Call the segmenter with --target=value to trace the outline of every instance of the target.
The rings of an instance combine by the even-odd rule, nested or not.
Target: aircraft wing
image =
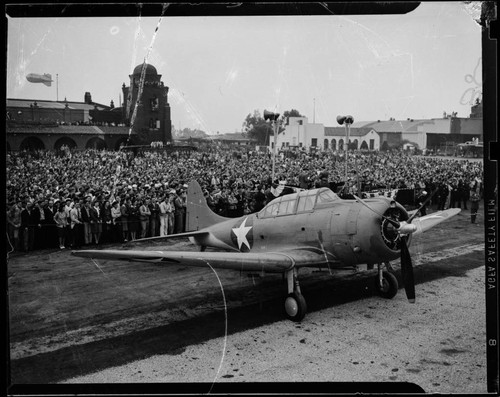
[[[282,273],[294,267],[306,267],[335,262],[335,258],[331,254],[312,248],[298,248],[280,252],[241,253],[237,252],[207,252],[173,251],[115,250],[89,250],[73,251],[72,255],[86,258],[97,259],[130,261],[172,264],[178,264],[187,266],[204,267],[209,265],[214,268],[219,268],[243,271],[253,271],[273,273]]]
[[[417,228],[414,234],[418,234],[426,231],[440,223],[458,214],[462,210],[458,208],[452,208],[446,210],[440,211],[414,219],[412,222]]]

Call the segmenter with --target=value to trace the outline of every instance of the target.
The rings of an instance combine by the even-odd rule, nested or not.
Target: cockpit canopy
[[[306,190],[296,193],[288,194],[277,198],[273,200],[257,214],[259,218],[266,218],[278,216],[290,215],[299,213],[310,212],[319,206],[326,203],[330,203],[341,200],[333,191],[328,188],[318,188],[320,189]]]

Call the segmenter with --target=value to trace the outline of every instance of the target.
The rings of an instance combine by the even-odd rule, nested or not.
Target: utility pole
[[[264,110],[264,117],[265,121],[271,120],[273,124],[274,128],[274,133],[272,157],[272,183],[274,182],[275,170],[275,160],[277,141],[278,130],[279,120],[279,113],[273,113],[266,110]]]
[[[345,124],[346,133],[345,152],[345,182],[344,189],[347,194],[348,176],[348,146],[350,131],[350,126],[353,122],[353,117],[349,115],[347,116],[337,116],[337,121],[340,125]]]
[[[315,98],[313,98],[313,125],[315,122]]]

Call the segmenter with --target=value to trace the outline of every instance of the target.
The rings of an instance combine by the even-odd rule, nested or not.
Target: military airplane
[[[26,78],[29,82],[36,83],[42,83],[47,86],[51,87],[51,82],[53,82],[51,74],[46,74],[46,73],[42,75],[40,74],[31,73],[26,76]]]
[[[386,298],[393,298],[398,290],[398,281],[392,272],[391,261],[401,257],[401,270],[403,282],[409,302],[414,302],[415,296],[412,264],[408,248],[412,236],[425,231],[457,214],[461,209],[451,209],[417,217],[418,210],[411,214],[400,204],[386,197],[343,199],[327,187],[300,191],[280,196],[268,203],[261,211],[238,218],[226,218],[212,212],[208,206],[200,185],[195,181],[191,181],[188,187],[186,228],[188,232],[161,237],[152,237],[145,240],[185,237],[200,247],[200,252],[120,250],[87,250],[73,251],[72,255],[96,259],[120,260],[184,265],[230,269],[241,271],[267,273],[280,273],[286,276],[288,291],[284,304],[286,317],[294,321],[301,321],[306,314],[307,306],[299,285],[298,270],[304,267],[343,269],[366,263],[368,269],[378,266],[376,281],[379,294]],[[205,252],[207,247],[220,248],[221,252]]]

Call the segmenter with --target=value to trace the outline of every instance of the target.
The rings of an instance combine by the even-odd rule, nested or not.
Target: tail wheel
[[[287,317],[291,320],[297,322],[301,321],[304,317],[307,311],[307,307],[306,302],[302,294],[295,292],[288,295],[285,301],[285,312]]]
[[[387,299],[391,299],[397,294],[398,288],[398,282],[395,276],[391,272],[384,271],[382,274],[382,278],[381,283],[378,276],[376,278],[376,288],[380,296]]]

